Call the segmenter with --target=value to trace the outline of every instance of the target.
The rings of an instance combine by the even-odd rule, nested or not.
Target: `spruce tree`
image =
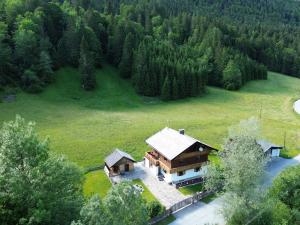
[[[83,89],[87,90],[91,90],[95,88],[96,86],[96,80],[94,72],[95,69],[93,55],[88,49],[89,49],[88,44],[84,36],[83,36],[81,41],[80,48],[80,54],[79,67],[81,75],[81,80]]]
[[[146,74],[148,70],[147,65],[147,59],[146,48],[144,43],[141,43],[139,47],[137,52],[135,53],[134,62],[134,69],[133,80],[136,91],[140,94],[144,94],[145,88],[145,74]]]
[[[40,77],[43,82],[50,83],[53,79],[52,75],[53,77],[52,63],[51,59],[48,53],[44,51],[43,50],[40,54],[39,63],[37,67],[38,73]]]
[[[133,59],[133,55],[134,41],[134,37],[132,33],[129,33],[126,37],[123,48],[122,56],[121,61],[119,65],[120,73],[123,78],[131,78]]]
[[[179,94],[177,81],[176,77],[173,78],[172,89],[172,98],[175,100],[180,98]]]
[[[198,95],[199,91],[198,93],[198,86],[197,75],[196,75],[194,70],[192,70],[192,72],[190,76],[191,76],[191,84],[192,84],[191,88],[192,86],[191,91],[191,96],[195,96],[194,97]]]
[[[161,94],[162,101],[163,100],[167,101],[172,99],[171,86],[171,82],[169,78],[169,76],[166,76],[162,89]]]
[[[241,72],[237,64],[232,60],[230,60],[227,65],[223,72],[223,85],[225,89],[230,90],[236,90],[240,88],[242,84],[242,77]]]

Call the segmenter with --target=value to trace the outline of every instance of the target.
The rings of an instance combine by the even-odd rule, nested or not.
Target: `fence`
[[[214,193],[215,192],[209,191],[204,191],[206,192],[201,192],[196,194],[175,204],[168,209],[166,209],[163,213],[156,217],[150,220],[150,224],[154,224],[157,223],[162,220],[174,213],[190,205],[194,204],[199,201],[205,197],[210,195]]]

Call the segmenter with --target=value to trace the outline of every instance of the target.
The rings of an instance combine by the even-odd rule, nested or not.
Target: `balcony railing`
[[[150,162],[156,166],[159,166],[159,160],[157,156],[156,156],[151,152],[147,152],[145,156]]]

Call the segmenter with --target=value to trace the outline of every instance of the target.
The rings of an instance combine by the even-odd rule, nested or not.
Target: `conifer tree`
[[[232,60],[230,60],[227,65],[223,72],[223,85],[225,89],[232,90],[236,90],[240,88],[242,84],[242,77],[241,72],[237,64]]]
[[[175,100],[180,98],[179,94],[177,81],[176,77],[173,78],[172,89],[172,98]]]
[[[132,33],[129,33],[126,37],[123,48],[122,56],[121,61],[119,65],[120,73],[123,78],[131,78],[133,59],[133,55],[134,41],[134,37]]]
[[[169,76],[166,76],[162,89],[161,94],[161,98],[166,101],[170,100],[172,99],[172,95],[171,91],[172,93],[171,88],[172,90],[171,82],[169,78]]]
[[[192,84],[191,88],[192,86],[191,91],[191,96],[197,96],[199,92],[198,91],[198,87],[199,89],[198,85],[197,74],[196,76],[194,69],[191,74],[191,80]]]
[[[96,80],[94,72],[95,67],[94,64],[93,54],[88,50],[88,44],[84,36],[83,36],[81,41],[80,48],[80,54],[79,67],[81,75],[81,80],[83,89],[87,90],[91,90],[95,88],[96,86]]]
[[[43,50],[40,54],[39,62],[38,67],[38,71],[39,75],[41,78],[41,80],[47,83],[51,82],[53,79],[52,74],[53,76],[52,63],[51,59],[48,53],[44,51]]]

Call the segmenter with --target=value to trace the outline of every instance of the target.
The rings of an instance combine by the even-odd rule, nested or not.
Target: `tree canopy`
[[[78,217],[80,208],[83,202],[82,189],[82,174],[78,167],[67,161],[64,157],[54,156],[49,151],[48,140],[40,140],[35,130],[33,123],[26,123],[25,120],[17,116],[15,121],[4,123],[0,131],[0,203],[1,207],[0,212],[0,223],[4,225],[27,224],[41,224],[45,225],[56,224],[61,225],[70,224],[73,219]]]
[[[206,84],[236,90],[250,80],[267,79],[267,69],[298,77],[300,76],[299,19],[300,2],[289,0],[259,1],[254,4],[249,0],[212,1],[204,0],[193,1],[189,0],[122,0],[110,1],[106,0],[64,1],[34,1],[4,0],[0,6],[1,15],[0,20],[0,86],[21,86],[25,91],[34,92],[42,91],[45,86],[54,81],[52,71],[67,65],[79,67],[82,75],[82,87],[88,91],[96,87],[93,68],[100,68],[105,61],[119,68],[121,77],[132,80],[137,93],[148,96],[157,96],[166,99],[162,94],[166,76],[170,82],[170,100],[194,96],[205,93]],[[83,51],[82,39],[86,43]],[[101,88],[101,82],[97,88]]]

